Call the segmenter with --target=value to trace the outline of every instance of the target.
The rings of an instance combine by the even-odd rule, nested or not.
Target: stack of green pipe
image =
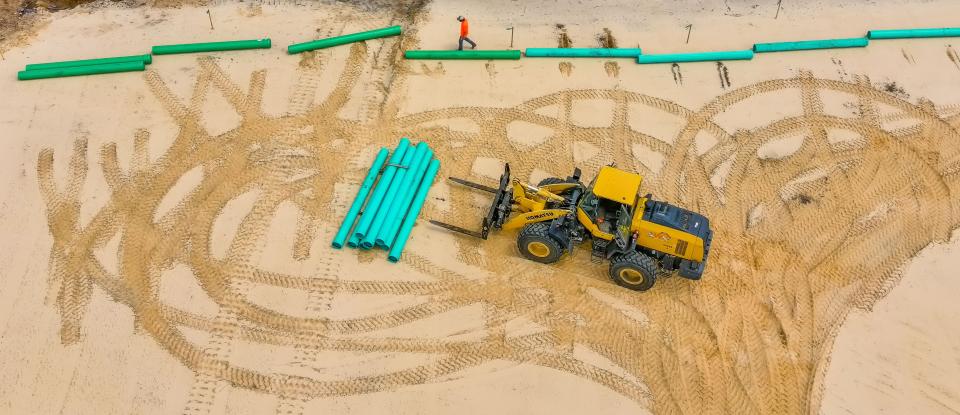
[[[268,37],[264,39],[216,42],[183,44],[165,45],[153,46],[152,51],[153,55],[177,54],[203,52],[254,49],[267,49],[271,47],[271,41]]]
[[[401,26],[393,26],[391,27],[378,29],[357,33],[350,34],[296,44],[288,45],[288,54],[294,54],[317,49],[321,49],[355,42],[384,37],[397,36],[401,34]]]
[[[754,45],[753,51],[757,53],[807,50],[824,49],[843,48],[866,47],[869,43],[869,39],[861,37],[861,38],[832,39],[824,40],[795,41],[791,42],[759,43]]]
[[[402,196],[410,185],[412,179],[417,173],[417,168],[423,163],[423,159],[429,155],[432,157],[432,152],[429,151],[429,147],[426,142],[422,142],[417,145],[409,164],[401,171],[396,176],[388,193],[388,197],[384,201],[372,226],[370,231],[363,241],[361,247],[368,247],[378,246],[384,248],[388,247],[382,241],[381,235],[385,233],[388,226],[393,225],[390,221],[395,211],[401,209]]]
[[[669,54],[645,55],[641,55],[637,57],[637,62],[641,64],[672,63],[710,61],[733,60],[749,60],[753,58],[754,54],[753,50],[739,50],[737,51],[727,51],[709,52],[691,53]]]
[[[141,71],[145,69],[145,65],[152,63],[152,55],[140,55],[116,57],[79,60],[31,64],[26,65],[25,70],[18,72],[18,80],[27,80],[110,73],[133,71]]]
[[[48,63],[30,64],[26,65],[25,70],[51,69],[71,67],[99,65],[128,62],[135,62],[140,61],[146,64],[152,63],[152,55],[146,54],[144,55],[139,55],[115,57],[80,60],[52,62]]]
[[[873,30],[869,31],[867,37],[870,39],[891,39],[914,38],[956,37],[960,37],[960,28],[930,28],[926,29],[913,29],[891,30]]]
[[[375,241],[376,245],[386,249],[390,247],[394,242],[401,224],[407,212],[417,188],[417,184],[422,182],[423,177],[430,162],[433,158],[433,151],[424,143],[420,143],[425,148],[424,155],[417,160],[411,167],[410,173],[405,176],[404,183],[401,187],[401,193],[398,195],[395,203],[389,211],[385,223]]]
[[[403,159],[410,146],[410,141],[406,138],[402,138],[396,149],[390,158],[388,163],[367,204],[365,209],[361,215],[353,235],[348,242],[348,246],[353,247],[357,247],[364,236],[368,233],[390,185],[397,171],[397,167]]]
[[[94,65],[27,70],[18,72],[18,80],[27,80],[51,78],[76,76],[135,71],[142,71],[146,68],[144,61],[130,61],[123,62]]]
[[[407,50],[404,55],[406,59],[450,60],[488,60],[492,59],[509,60],[519,60],[521,57],[521,50],[468,50],[464,51],[444,50]]]
[[[398,261],[428,192],[436,176],[439,163],[434,157],[433,151],[425,141],[412,146],[408,138],[403,138],[387,162],[389,150],[382,148],[372,164],[332,243],[335,248],[341,248],[346,240],[348,247],[368,249],[378,246],[389,251],[388,259],[393,262]],[[383,172],[377,181],[381,168]],[[355,221],[356,228],[352,229]]]
[[[634,58],[642,54],[641,48],[527,48],[525,52],[525,57],[553,57],[568,58],[587,57]]]
[[[403,250],[409,237],[413,227],[425,201],[426,197],[439,169],[439,160],[433,159],[426,171],[424,178],[420,183],[409,210],[400,228],[395,242],[391,247],[388,256],[388,260],[395,263],[399,261]]]
[[[368,230],[362,237],[360,247],[364,249],[369,249],[373,248],[376,239],[384,223],[386,217],[386,213],[390,210],[409,170],[415,159],[423,155],[421,149],[423,146],[418,145],[416,148],[408,149],[400,163],[397,167],[396,173],[390,182],[383,199],[375,214]]]
[[[341,249],[345,242],[356,221],[356,219],[374,184],[381,168],[386,161],[389,151],[387,148],[381,148],[373,162],[367,174],[358,191],[353,203],[351,205],[332,243],[333,248]]]

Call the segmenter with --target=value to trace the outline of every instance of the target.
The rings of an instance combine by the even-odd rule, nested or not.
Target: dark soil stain
[[[572,48],[573,43],[569,36],[568,37],[567,31],[564,24],[559,24],[559,23],[555,25],[558,32],[558,48]]]
[[[597,40],[600,48],[617,48],[617,42],[610,29],[604,28],[602,32],[597,35]]]
[[[671,67],[671,71],[673,76],[674,81],[679,85],[683,85],[683,79],[682,74],[680,70],[680,66],[676,63],[673,63]]]
[[[721,84],[721,88],[725,89],[731,86],[729,75],[729,71],[727,67],[721,62],[717,62],[717,69]]]
[[[910,96],[905,90],[902,86],[898,85],[895,81],[885,83],[881,85],[882,90],[893,95],[906,99]]]

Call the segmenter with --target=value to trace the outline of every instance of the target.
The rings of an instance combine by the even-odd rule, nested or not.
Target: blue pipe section
[[[357,194],[332,242],[332,246],[337,249],[341,249],[356,221],[357,216],[368,196],[370,191],[373,187],[380,170],[385,163],[390,151],[386,148],[381,148],[373,162],[357,193]]]
[[[430,188],[437,174],[439,167],[439,160],[433,159],[426,172],[424,179],[420,184],[416,193],[409,213],[404,220],[397,236],[396,241],[389,251],[388,260],[395,263],[398,262],[418,216],[423,206]]]
[[[525,52],[525,57],[548,57],[569,58],[590,57],[633,58],[640,56],[642,52],[640,48],[527,48]]]
[[[379,209],[390,184],[395,175],[397,170],[397,166],[401,161],[410,146],[409,139],[404,137],[400,141],[396,149],[390,158],[387,165],[368,202],[364,211],[361,215],[354,233],[357,238],[363,238],[367,233]],[[348,246],[354,246],[351,242],[353,242],[352,238],[348,242]]]
[[[753,51],[759,53],[808,50],[825,49],[845,48],[866,47],[869,43],[869,39],[861,37],[861,38],[832,39],[786,42],[764,43],[754,44]]]
[[[399,228],[410,206],[413,197],[419,185],[422,181],[427,168],[433,157],[433,151],[428,146],[425,155],[411,169],[412,174],[408,174],[405,178],[405,183],[402,187],[402,191],[399,195],[396,203],[388,214],[387,220],[376,240],[376,245],[388,249],[393,243]]]
[[[358,248],[360,243],[360,237],[355,233],[350,236],[350,237],[347,242],[347,245],[351,248]]]
[[[422,150],[423,146],[418,145],[415,149],[408,149],[400,163],[379,207],[369,228],[361,240],[360,247],[364,249],[371,249],[374,245],[377,237],[385,221],[387,214],[391,209],[396,200],[397,195],[400,191],[400,187],[403,183],[405,177],[408,173],[415,158],[422,155]]]
[[[754,54],[753,50],[739,50],[735,51],[701,52],[697,53],[666,54],[648,55],[641,55],[637,57],[637,63],[642,64],[674,63],[689,62],[714,61],[737,60],[749,60],[753,58]]]
[[[892,39],[915,38],[957,37],[960,37],[960,28],[931,28],[927,29],[912,29],[890,30],[870,30],[866,36],[870,39]]]

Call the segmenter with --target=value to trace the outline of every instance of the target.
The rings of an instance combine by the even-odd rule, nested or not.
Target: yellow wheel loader
[[[487,214],[482,220],[480,232],[437,221],[431,223],[453,231],[486,240],[491,229],[519,229],[518,246],[520,253],[530,260],[546,264],[557,262],[566,254],[572,254],[575,246],[589,240],[592,246],[592,260],[610,260],[609,276],[619,285],[636,291],[646,291],[654,285],[657,276],[669,276],[675,272],[682,277],[693,280],[701,279],[713,238],[708,219],[699,214],[638,193],[642,180],[641,176],[610,166],[603,167],[591,183],[585,187],[580,181],[580,169],[575,169],[573,175],[566,178],[546,178],[536,186],[510,179],[510,169],[507,163],[497,188],[450,177],[453,182],[493,194],[494,200]]]

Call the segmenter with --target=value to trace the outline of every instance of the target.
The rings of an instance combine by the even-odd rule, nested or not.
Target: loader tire
[[[555,177],[549,177],[540,181],[537,186],[539,187],[541,186],[554,184],[567,183],[567,181],[563,179]]]
[[[559,243],[548,235],[548,231],[550,226],[548,222],[539,222],[526,225],[520,232],[518,238],[518,247],[521,254],[526,258],[533,261],[546,264],[554,263],[558,261],[562,255],[563,249]]]
[[[639,252],[634,251],[614,256],[611,261],[609,273],[614,282],[623,287],[637,291],[645,291],[650,289],[654,285],[658,268],[655,259]]]

